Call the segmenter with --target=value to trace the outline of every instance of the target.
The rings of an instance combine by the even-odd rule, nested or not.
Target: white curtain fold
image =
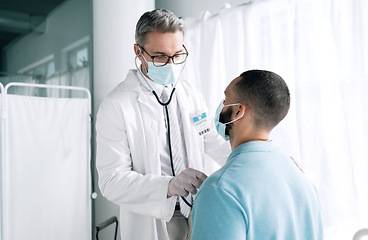
[[[3,161],[5,169],[2,179],[5,183],[2,197],[5,202],[3,217],[3,228],[4,240],[41,239],[68,240],[91,240],[91,206],[90,191],[91,187],[90,170],[90,121],[89,117],[90,103],[87,98],[47,98],[13,95],[6,95],[7,110],[6,127],[6,157]]]
[[[85,67],[77,69],[76,69],[72,71],[59,74],[50,78],[46,80],[46,84],[51,85],[73,86],[78,87],[83,87],[87,89],[90,89],[89,67]],[[65,90],[61,89],[47,89],[47,96],[50,97],[83,97],[83,92]]]
[[[223,92],[228,83],[244,71],[252,69],[262,69],[274,71],[284,78],[290,89],[292,102],[289,114],[272,132],[272,139],[277,142],[290,154],[302,162],[306,172],[319,191],[325,230],[325,239],[351,239],[355,231],[368,225],[368,145],[365,138],[368,134],[368,49],[368,2],[363,0],[352,1],[346,0],[316,1],[304,0],[262,0],[232,8],[223,9],[219,14],[211,16],[208,12],[197,18],[186,19],[185,44],[190,54],[184,76],[199,87],[204,94],[210,111],[214,112],[219,102],[224,96]]]

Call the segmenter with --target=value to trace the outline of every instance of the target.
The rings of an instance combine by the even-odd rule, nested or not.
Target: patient
[[[219,170],[210,176],[203,184],[193,205],[192,220],[193,227],[192,240],[239,239],[251,239],[262,240],[266,239],[295,240],[304,240],[323,239],[322,223],[318,196],[314,187],[284,152],[269,140],[270,131],[286,116],[290,105],[290,95],[287,85],[281,77],[272,72],[260,70],[252,70],[243,73],[229,84],[225,91],[225,101],[218,107],[215,120],[218,131],[225,139],[230,140],[232,151],[225,165]]]

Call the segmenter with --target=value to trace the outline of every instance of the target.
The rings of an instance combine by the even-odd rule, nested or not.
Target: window
[[[50,61],[45,63],[44,63],[25,72],[23,72],[27,75],[29,75],[33,76],[34,79],[40,80],[48,78],[55,74],[55,65],[54,61]]]
[[[82,45],[84,46],[79,47],[68,52],[68,56],[67,61],[68,69],[74,69],[83,67],[88,66],[88,59],[89,61],[88,54],[88,46],[86,45]]]

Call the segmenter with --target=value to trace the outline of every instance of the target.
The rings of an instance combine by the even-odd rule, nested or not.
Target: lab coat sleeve
[[[131,154],[124,122],[118,108],[111,99],[106,99],[101,105],[97,117],[96,127],[97,135],[96,139],[97,141],[96,166],[99,177],[99,185],[102,195],[119,206],[138,214],[152,217],[169,221],[172,217],[176,200],[174,197],[167,199],[167,192],[168,184],[172,177],[150,174],[144,175],[132,170],[132,163]]]
[[[204,149],[205,153],[211,157],[214,160],[221,166],[225,164],[227,159],[231,152],[231,147],[229,141],[225,141],[218,133],[215,126],[213,118],[213,114],[208,112],[208,109],[203,96],[202,94],[198,93],[198,96],[201,96],[201,104],[208,114],[209,121],[210,127],[210,131],[206,134],[204,136]]]
[[[225,164],[227,159],[231,152],[231,147],[229,141],[225,141],[218,133],[215,127],[214,122],[212,118],[210,118],[211,123],[210,126],[210,132],[204,136],[204,142],[205,152],[221,166]]]

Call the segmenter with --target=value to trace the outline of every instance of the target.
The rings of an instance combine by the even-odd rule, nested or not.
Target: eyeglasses
[[[174,54],[173,56],[161,55],[153,56],[148,53],[142,46],[138,45],[145,53],[147,53],[152,60],[154,66],[158,67],[162,67],[166,65],[170,60],[171,59],[174,65],[175,64],[182,64],[186,61],[187,57],[189,54],[185,46],[183,45],[184,48],[186,52]]]

